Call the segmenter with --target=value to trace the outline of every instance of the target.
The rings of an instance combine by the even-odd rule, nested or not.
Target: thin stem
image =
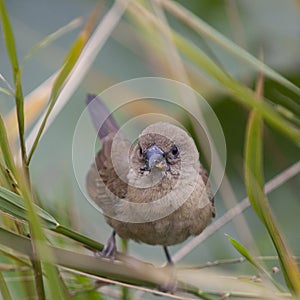
[[[89,247],[90,249],[95,250],[102,251],[104,247],[103,244],[96,242],[96,241],[71,229],[63,226],[62,225],[58,225],[58,226],[51,230],[53,231],[61,234],[83,244],[84,245]]]
[[[36,259],[37,257],[31,260],[34,271],[34,275],[35,281],[36,286],[37,296],[39,300],[46,300],[44,285],[43,279],[41,262],[37,259]],[[36,256],[35,254],[34,256]]]
[[[246,197],[238,204],[232,208],[225,213],[211,225],[200,235],[196,237],[192,240],[186,244],[173,255],[173,261],[177,262],[180,260],[206,239],[229,222],[234,218],[239,215],[247,208],[251,205],[250,204],[248,197]],[[279,174],[265,184],[265,193],[267,194],[271,192],[295,176],[300,172],[300,161],[299,161],[287,168]]]

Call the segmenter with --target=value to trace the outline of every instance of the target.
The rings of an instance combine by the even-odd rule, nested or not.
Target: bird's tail
[[[117,133],[119,129],[119,127],[117,123],[110,112],[108,110],[104,103],[95,95],[91,94],[88,94],[86,98],[86,104],[92,120],[94,126],[98,133],[100,140],[102,140],[108,135],[112,133]]]

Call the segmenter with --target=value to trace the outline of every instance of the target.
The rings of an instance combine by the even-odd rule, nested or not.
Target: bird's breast
[[[128,184],[127,199],[129,202],[140,203],[147,203],[155,201],[167,196],[177,185],[177,178],[169,173],[160,171],[154,172],[149,172],[145,174],[138,174],[132,170],[130,170],[128,176]]]

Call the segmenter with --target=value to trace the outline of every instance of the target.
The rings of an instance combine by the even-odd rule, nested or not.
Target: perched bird
[[[113,256],[116,252],[115,234],[117,234],[122,238],[153,245],[163,245],[168,263],[172,265],[172,260],[167,247],[185,241],[188,237],[200,234],[211,221],[215,214],[214,199],[209,185],[207,173],[200,163],[198,151],[192,138],[182,129],[172,124],[160,122],[152,124],[144,129],[134,146],[124,138],[116,122],[100,99],[93,95],[88,95],[86,101],[93,122],[103,147],[98,153],[87,175],[86,185],[89,196],[102,210],[108,224],[113,228],[113,232],[102,252],[106,256]]]

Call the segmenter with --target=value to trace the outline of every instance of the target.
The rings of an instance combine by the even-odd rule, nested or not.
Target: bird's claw
[[[115,237],[115,232],[113,232],[113,233],[107,241],[103,249],[100,253],[101,256],[104,257],[111,258],[113,260],[115,259],[117,252],[116,242]]]
[[[162,284],[158,286],[159,291],[167,293],[174,294],[176,291],[178,283],[176,273],[176,269],[174,264],[169,264],[169,263],[163,268],[166,268],[167,271],[169,276],[168,280]]]

